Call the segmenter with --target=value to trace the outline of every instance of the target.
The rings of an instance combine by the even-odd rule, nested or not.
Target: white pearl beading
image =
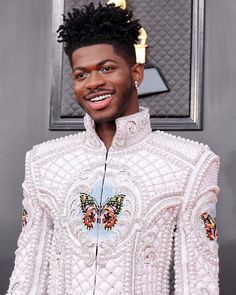
[[[122,243],[122,232],[110,251],[100,252],[98,258],[96,295],[108,294],[137,295],[168,295],[170,286],[169,270],[172,258],[172,241],[174,233],[175,295],[218,294],[218,268],[217,243],[206,239],[200,221],[200,214],[216,203],[217,188],[218,158],[204,145],[160,132],[151,133],[148,112],[144,109],[134,116],[124,117],[117,121],[117,131],[107,158],[107,174],[115,180],[116,192],[125,191],[128,196],[127,212],[132,218],[124,226],[124,232],[127,237],[126,243]],[[88,193],[92,184],[104,168],[106,153],[105,147],[95,133],[93,120],[87,118],[86,132],[46,142],[35,147],[26,155],[26,174],[24,184],[24,203],[29,215],[27,226],[23,230],[19,239],[14,271],[12,275],[8,294],[20,295],[29,294],[68,295],[89,294],[93,288],[94,276],[94,264],[87,262],[82,253],[87,245],[75,242],[73,235],[69,230],[69,226],[83,226],[80,222],[70,219],[71,211],[65,209],[80,190]],[[37,283],[36,290],[31,286],[33,281]],[[47,221],[42,229],[42,223],[45,218]],[[78,242],[83,236],[77,236]]]

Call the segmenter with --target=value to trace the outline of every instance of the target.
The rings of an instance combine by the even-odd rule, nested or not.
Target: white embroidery
[[[174,238],[175,295],[218,294],[218,271],[217,242],[210,243],[201,235],[199,217],[209,204],[216,204],[218,159],[206,146],[161,132],[151,133],[149,115],[147,109],[141,108],[140,112],[134,115],[120,118],[116,121],[117,130],[106,160],[106,149],[96,134],[92,119],[86,115],[85,122],[86,132],[40,144],[27,154],[24,186],[25,196],[24,202],[30,217],[27,225],[19,238],[15,264],[8,293],[16,295],[56,295],[90,295],[94,287],[94,278],[96,274],[96,295],[169,295],[169,276]],[[122,211],[118,217],[118,221],[112,231],[99,230],[98,239],[84,226],[79,197],[81,193],[91,194],[96,198],[100,198],[97,188],[101,186],[106,162],[106,174],[102,199],[102,204],[110,197],[117,194],[125,195]]]

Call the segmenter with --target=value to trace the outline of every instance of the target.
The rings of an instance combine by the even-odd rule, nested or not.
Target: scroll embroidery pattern
[[[214,240],[217,238],[218,234],[216,226],[216,219],[214,218],[209,214],[205,212],[201,215],[202,220],[203,220],[206,232],[206,234],[209,240],[213,241]]]
[[[89,195],[84,193],[80,193],[80,203],[81,209],[84,215],[83,218],[83,222],[85,226],[88,230],[91,230],[96,222],[98,223],[102,223],[103,226],[105,230],[111,230],[116,224],[118,220],[117,216],[119,215],[121,211],[123,206],[123,202],[125,195],[120,194],[107,199],[107,201],[101,206],[99,206],[97,202],[93,197]]]

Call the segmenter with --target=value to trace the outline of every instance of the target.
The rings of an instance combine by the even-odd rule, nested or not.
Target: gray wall
[[[34,145],[48,139],[65,135],[65,132],[48,132],[48,118],[50,87],[51,19],[52,4],[50,0],[0,0],[0,7],[0,141],[0,281],[0,294],[4,294],[13,265],[14,253],[16,243],[20,230],[20,223],[22,192],[21,185],[24,175],[24,153]],[[236,104],[235,100],[236,82],[236,0],[206,0],[206,33],[204,95],[204,131],[175,132],[175,134],[204,142],[210,145],[213,150],[221,156],[221,164],[220,181],[221,191],[218,206],[218,221],[221,265],[220,282],[222,295],[236,294],[235,274],[236,270],[236,199],[234,195],[236,191],[236,139],[235,135],[236,115]]]

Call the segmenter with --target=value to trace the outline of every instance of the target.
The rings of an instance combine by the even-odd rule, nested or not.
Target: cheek
[[[75,82],[73,82],[73,86],[72,87],[75,97],[78,98],[81,96],[82,92],[82,87]]]
[[[117,84],[117,85],[121,91],[126,91],[127,88],[130,88],[131,82],[130,76],[126,75],[127,76],[123,76],[122,79],[119,79],[116,84]]]

